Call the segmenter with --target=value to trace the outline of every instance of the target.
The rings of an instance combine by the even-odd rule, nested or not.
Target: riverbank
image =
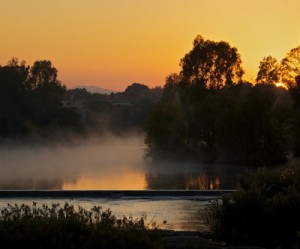
[[[218,242],[213,240],[213,235],[209,233],[198,232],[190,231],[183,231],[165,230],[161,230],[162,239],[165,249],[265,249],[260,247],[246,246],[229,246],[224,242]]]
[[[203,233],[192,231],[183,231],[165,230],[161,230],[162,237],[162,241],[165,247],[165,249],[203,249],[219,249],[224,248],[225,244],[220,242],[216,242],[211,239],[211,235]]]
[[[168,197],[191,198],[220,197],[225,194],[230,194],[236,190],[0,190],[0,198],[59,198],[67,198],[71,199],[76,198],[111,198],[115,199],[122,198],[138,198]]]

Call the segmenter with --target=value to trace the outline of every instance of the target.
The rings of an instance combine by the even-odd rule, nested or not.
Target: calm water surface
[[[0,189],[21,189],[32,190],[36,189],[67,190],[136,190],[159,189],[233,189],[237,178],[244,169],[240,167],[222,165],[170,164],[151,165],[144,160],[144,152],[145,148],[142,137],[133,137],[125,139],[114,139],[112,138],[101,141],[85,143],[74,146],[45,146],[41,147],[37,146],[32,147],[28,146],[9,146],[0,148]]]
[[[150,165],[144,159],[144,152],[145,148],[142,137],[131,137],[124,139],[108,138],[95,141],[91,141],[71,146],[62,145],[56,146],[31,146],[17,145],[1,146],[0,151],[0,190],[125,190],[194,189],[234,189],[237,177],[246,169],[239,167],[229,167],[225,165],[214,165],[170,164]],[[0,198],[0,208],[6,207],[7,203],[16,204],[26,203],[32,205],[33,200],[41,204],[63,203],[67,201],[75,206],[81,206],[88,209],[95,205],[99,205],[106,209],[110,208],[116,216],[129,215],[140,217],[145,214],[149,222],[153,219],[161,228],[181,230],[201,230],[206,229],[199,215],[209,203],[208,199],[197,199],[158,197],[148,199],[138,198],[132,199],[128,198],[112,199],[93,199],[81,198],[69,200],[65,199],[24,199],[19,198],[7,199]],[[162,225],[166,219],[166,224]]]

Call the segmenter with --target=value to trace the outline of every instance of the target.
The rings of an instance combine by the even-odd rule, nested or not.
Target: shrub
[[[24,205],[9,205],[1,210],[0,221],[0,235],[1,247],[14,248],[54,248],[58,249],[77,248],[134,248],[161,248],[159,233],[156,228],[150,229],[145,225],[143,217],[136,219],[124,217],[121,220],[115,217],[110,210],[102,211],[101,207],[97,206],[88,211],[80,207],[76,211],[73,205],[66,204],[62,207],[58,204],[54,204],[50,207],[44,204],[39,208],[34,202],[32,206]]]
[[[224,196],[221,201],[212,203],[209,207],[205,215],[205,221],[217,238],[224,240],[230,244],[245,244],[270,248],[300,248],[300,167],[289,167],[276,170],[262,169],[256,172],[248,172],[239,180],[238,191],[229,196]]]

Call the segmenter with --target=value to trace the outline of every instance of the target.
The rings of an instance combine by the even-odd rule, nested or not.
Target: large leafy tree
[[[44,61],[38,61],[34,62],[34,63],[30,70],[30,76],[29,80],[32,85],[33,89],[39,86],[43,86],[49,84],[55,84],[59,85],[60,83],[57,78],[57,70],[54,66],[53,68],[51,61],[47,60],[42,60]]]
[[[59,122],[59,114],[62,109],[62,103],[61,101],[66,89],[57,78],[57,68],[53,67],[51,61],[43,60],[45,61],[36,61],[30,69],[29,83],[33,92],[34,118],[35,122],[40,126],[44,126],[55,125]]]
[[[281,61],[282,81],[284,83],[290,88],[290,87],[294,87],[296,84],[296,78],[299,77],[300,73],[300,46],[297,47],[292,49],[287,53],[285,58]]]
[[[283,162],[291,148],[290,142],[291,102],[287,91],[282,88],[278,88],[271,84],[259,84],[255,86],[241,82],[243,71],[241,67],[241,61],[236,49],[230,47],[228,43],[220,42],[206,41],[199,35],[194,42],[194,47],[181,61],[182,71],[178,74],[172,74],[167,78],[161,101],[153,111],[146,124],[147,137],[145,141],[148,146],[148,154],[156,159],[188,159],[210,163],[257,164],[274,164]],[[273,65],[274,60],[270,57],[264,63]],[[264,79],[262,82],[266,83],[270,80]]]
[[[21,64],[17,58],[13,58],[4,66],[0,66],[0,137],[18,137],[39,132],[43,133],[49,131],[55,131],[64,127],[72,128],[80,125],[79,115],[74,110],[62,107],[62,97],[65,92],[65,88],[57,78],[57,70],[50,61],[36,61],[31,68],[23,60]]]
[[[178,158],[177,156],[184,157],[185,151],[184,152],[185,142],[185,129],[183,117],[183,112],[181,108],[181,102],[177,86],[180,77],[176,74],[172,74],[167,79],[161,100],[153,109],[148,118],[145,124],[145,129],[147,133],[145,142],[148,146],[147,155],[151,158],[161,160],[173,158]]]
[[[26,81],[28,77],[29,73],[29,66],[25,66],[26,62],[19,63],[18,58],[13,58],[4,66],[0,66],[0,136],[4,136],[19,135],[25,131],[24,122],[22,122],[28,113],[29,101],[29,93],[26,86]]]
[[[206,88],[219,89],[226,85],[230,85],[240,81],[244,72],[241,66],[241,58],[236,48],[229,45],[229,43],[223,41],[219,42],[209,41],[211,40],[205,40],[202,36],[198,35],[195,39],[193,45],[193,49],[182,58],[180,64],[183,70],[179,73],[185,78],[185,81],[191,84],[196,83],[204,84]]]
[[[232,48],[227,42],[217,42],[206,40],[201,36],[197,36],[193,44],[193,48],[180,62],[182,69],[179,74],[171,74],[166,81],[161,102],[154,110],[150,116],[146,125],[146,142],[149,148],[148,152],[152,157],[169,158],[184,158],[191,157],[198,158],[205,154],[207,160],[212,159],[217,137],[216,130],[217,115],[215,106],[219,104],[211,95],[225,86],[231,86],[241,81],[244,72],[241,66],[241,60],[236,48]]]
[[[294,121],[294,156],[298,157],[300,154],[300,97],[300,46],[292,49],[287,53],[285,58],[281,62],[282,82],[286,84],[289,89],[290,94],[293,99],[294,103],[295,114]]]
[[[263,84],[275,84],[280,81],[280,75],[279,64],[276,58],[275,58],[271,56],[266,56],[268,57],[264,57],[260,62],[259,69],[256,80],[256,83]]]

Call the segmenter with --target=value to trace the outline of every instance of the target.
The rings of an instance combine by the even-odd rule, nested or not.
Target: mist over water
[[[143,158],[144,152],[143,136],[134,136],[118,138],[111,136],[104,137],[73,144],[46,145],[34,146],[25,145],[3,146],[0,149],[0,185],[1,189],[127,189],[144,189],[145,185],[144,180],[144,172],[145,170]],[[125,184],[129,184],[128,188]]]
[[[73,143],[64,143],[53,145],[29,145],[8,143],[9,145],[0,147],[0,190],[18,189],[25,190],[99,190],[142,190],[151,188],[158,189],[162,182],[167,182],[174,178],[174,174],[186,172],[183,165],[176,166],[172,164],[156,165],[148,165],[144,159],[144,152],[145,148],[143,136],[135,135],[121,138],[109,136]],[[11,203],[25,204],[32,205],[33,199],[39,205],[57,203],[63,205],[66,201],[75,206],[79,205],[88,209],[95,205],[100,205],[105,209],[109,207],[117,217],[127,216],[140,217],[146,213],[149,223],[153,218],[159,226],[167,219],[167,223],[161,228],[181,230],[196,230],[205,228],[200,221],[195,221],[194,216],[208,204],[204,202],[168,198],[164,199],[159,198],[151,200],[147,199],[90,199],[84,198],[64,199],[0,198],[0,209]],[[158,181],[154,187],[152,182],[146,182],[150,175]],[[164,188],[171,188],[165,184]]]
[[[107,135],[86,140],[80,140],[70,143],[49,143],[48,145],[36,143],[31,144],[10,143],[6,146],[2,145],[0,149],[0,190],[7,190],[76,190],[129,190],[192,189],[204,190],[211,189],[235,189],[237,176],[245,170],[240,166],[218,165],[209,165],[193,163],[172,163],[168,162],[158,163],[150,163],[144,156],[146,147],[144,143],[144,135],[133,135],[121,137]]]

